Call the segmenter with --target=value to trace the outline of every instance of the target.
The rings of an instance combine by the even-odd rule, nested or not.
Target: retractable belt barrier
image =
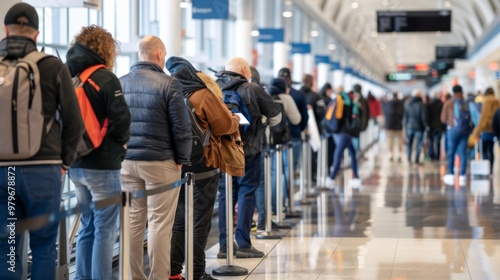
[[[59,220],[59,250],[58,266],[56,269],[58,280],[69,279],[68,258],[68,241],[66,233],[66,218],[73,215],[77,215],[117,204],[121,205],[120,206],[120,279],[128,279],[130,268],[129,264],[130,254],[129,242],[130,236],[130,225],[129,212],[132,199],[138,199],[158,194],[186,185],[186,194],[185,198],[186,212],[185,240],[186,252],[186,279],[191,280],[194,278],[193,267],[193,231],[193,192],[193,188],[196,180],[202,180],[216,175],[220,173],[220,169],[215,169],[210,171],[197,174],[190,172],[186,173],[185,177],[171,184],[165,185],[154,189],[129,192],[123,191],[118,195],[86,204],[80,204],[72,208],[27,219],[17,221],[16,226],[16,232],[22,232],[36,230],[41,228],[48,223],[54,222]],[[74,192],[64,193],[62,197],[68,199],[75,197]],[[78,228],[72,227],[70,239],[72,241]],[[25,279],[27,276],[26,269],[23,274]],[[23,255],[22,259],[28,259]],[[28,252],[25,249],[24,255]]]

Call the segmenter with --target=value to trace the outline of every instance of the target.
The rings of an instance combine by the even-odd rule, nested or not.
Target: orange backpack
[[[107,132],[108,124],[109,121],[107,117],[101,126],[100,122],[96,116],[91,103],[84,89],[84,85],[88,82],[98,92],[100,91],[100,87],[93,81],[89,78],[93,73],[99,69],[107,67],[102,64],[89,67],[80,74],[77,81],[75,89],[76,94],[85,127],[85,131],[77,148],[78,156],[82,157],[88,154],[100,146]]]

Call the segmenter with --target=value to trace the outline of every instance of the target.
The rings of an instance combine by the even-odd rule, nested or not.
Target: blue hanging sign
[[[496,79],[499,80],[500,80],[500,71],[496,71],[495,74]]]
[[[291,43],[291,54],[307,54],[311,53],[311,44],[309,43]]]
[[[225,19],[225,20],[229,19],[229,0],[192,0],[192,18],[195,19]]]
[[[344,69],[344,73],[347,74],[351,74],[352,76],[353,72],[353,68],[349,67],[347,67]]]
[[[326,55],[315,55],[315,64],[325,63],[326,64],[330,64],[330,57]]]
[[[331,70],[341,70],[341,66],[339,61],[333,61],[329,64],[331,64]]]
[[[260,28],[259,31],[258,42],[265,43],[284,42],[284,29],[282,28],[278,29],[270,28]]]

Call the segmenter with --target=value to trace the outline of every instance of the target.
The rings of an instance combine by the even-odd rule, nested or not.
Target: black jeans
[[[196,180],[193,193],[194,207],[194,238],[193,242],[194,254],[194,279],[199,279],[204,275],[206,263],[205,260],[205,249],[212,224],[212,215],[219,183],[220,175],[216,175],[203,180]],[[183,185],[180,192],[177,209],[175,215],[175,219],[172,231],[171,250],[171,275],[180,274],[182,273],[183,264],[185,260],[185,188]],[[188,167],[184,167],[182,173],[188,172],[201,173],[214,169],[206,167],[204,161],[202,163],[196,166]]]
[[[443,133],[444,132],[440,129],[431,129],[427,134],[428,139],[429,143],[428,150],[428,156],[429,156],[431,160],[439,160],[440,158],[441,146],[441,140]]]
[[[490,174],[493,174],[494,156],[494,146],[495,142],[494,141],[486,140],[481,140],[482,142],[482,158],[490,161]]]

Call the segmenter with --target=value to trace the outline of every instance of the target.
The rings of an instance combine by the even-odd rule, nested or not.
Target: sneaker
[[[326,180],[325,184],[325,188],[330,189],[335,189],[335,181],[329,177],[327,177]]]
[[[361,180],[358,178],[354,178],[350,180],[350,186],[354,188],[359,188],[361,185]]]
[[[464,186],[466,183],[466,177],[464,175],[460,175],[462,176],[459,176],[459,184],[460,186]]]
[[[447,174],[443,176],[443,181],[445,185],[454,185],[455,180],[455,176],[452,174]]]
[[[264,254],[263,252],[256,249],[252,246],[248,247],[250,248],[241,248],[237,250],[235,256],[238,258],[261,258],[265,255]]]
[[[174,274],[176,275],[171,275],[169,278],[169,280],[185,280],[185,278],[180,275],[182,274]]]
[[[219,280],[215,278],[214,278],[209,274],[204,273],[204,274],[201,278],[200,276],[200,280]]]
[[[227,248],[225,247],[223,248],[221,248],[218,253],[217,256],[218,259],[226,259],[227,257]],[[238,249],[236,242],[234,242],[233,245],[233,255],[235,255]]]

